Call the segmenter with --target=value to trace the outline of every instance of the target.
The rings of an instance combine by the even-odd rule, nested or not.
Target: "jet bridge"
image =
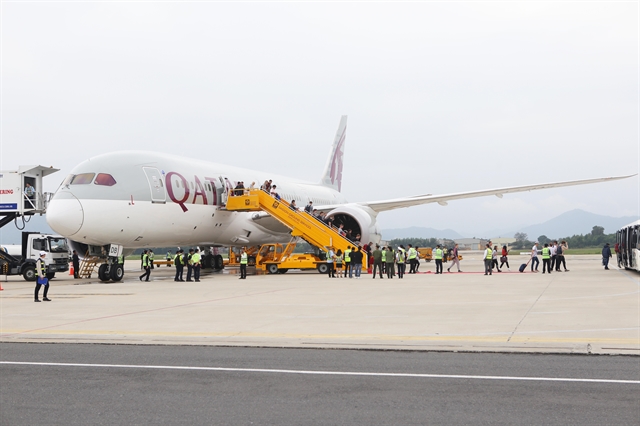
[[[261,189],[244,190],[244,195],[229,196],[227,200],[226,209],[233,211],[265,211],[289,228],[293,237],[300,237],[316,247],[325,250],[332,248],[335,253],[339,248],[344,253],[348,246],[354,247],[355,243],[350,241],[339,234],[335,228],[331,228],[313,216],[302,210],[292,210],[288,201],[278,200]],[[368,260],[364,254],[363,259],[363,268],[365,268]]]
[[[56,172],[60,170],[52,167],[29,165],[25,166],[20,166],[18,170],[10,171],[0,171],[0,228],[19,217],[29,216],[37,214],[44,214],[52,194],[43,191],[43,177]]]

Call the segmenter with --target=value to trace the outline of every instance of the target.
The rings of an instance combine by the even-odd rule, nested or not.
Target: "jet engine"
[[[362,235],[360,240],[363,245],[371,242],[375,244],[380,242],[381,236],[376,220],[377,214],[375,211],[368,207],[356,204],[346,204],[328,212],[327,216],[333,219],[334,226],[338,227],[342,224],[345,230],[351,230],[353,240],[358,234]]]

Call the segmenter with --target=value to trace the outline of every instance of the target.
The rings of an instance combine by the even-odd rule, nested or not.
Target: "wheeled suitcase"
[[[519,268],[519,272],[522,273],[523,273],[526,268],[531,260],[530,258],[529,261],[525,264],[521,264]]]

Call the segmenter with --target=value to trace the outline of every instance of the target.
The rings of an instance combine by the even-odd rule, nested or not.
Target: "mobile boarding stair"
[[[335,228],[331,228],[313,216],[302,210],[291,210],[289,202],[281,199],[277,200],[265,191],[257,189],[244,190],[244,195],[237,195],[229,196],[227,200],[226,209],[232,211],[263,211],[269,214],[291,229],[291,237],[298,237],[323,250],[333,249],[334,253],[339,249],[344,253],[349,245],[353,248],[355,244],[339,234]],[[363,259],[363,268],[366,272],[367,260],[365,255]]]

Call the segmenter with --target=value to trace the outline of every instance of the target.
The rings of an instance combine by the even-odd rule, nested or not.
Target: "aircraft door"
[[[164,186],[163,178],[161,174],[157,168],[149,167],[143,167],[143,170],[147,178],[150,187],[151,195],[151,199],[152,203],[166,203],[166,192]]]

